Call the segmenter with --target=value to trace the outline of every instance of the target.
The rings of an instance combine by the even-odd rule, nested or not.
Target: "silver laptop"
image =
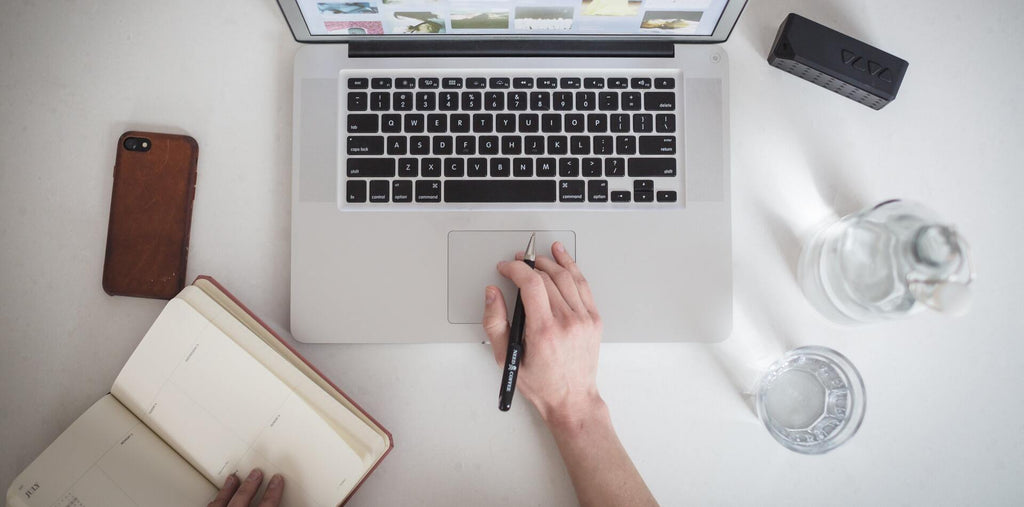
[[[516,288],[497,274],[495,264],[523,249],[532,231],[537,233],[539,251],[549,254],[552,241],[561,241],[574,256],[590,283],[605,324],[605,341],[719,341],[729,336],[732,319],[728,59],[717,43],[727,39],[746,1],[742,0],[620,0],[473,2],[434,0],[379,0],[357,1],[278,0],[296,41],[308,43],[296,53],[294,74],[291,293],[291,331],[303,342],[366,343],[482,341],[480,324],[486,284],[500,285],[511,306]]]

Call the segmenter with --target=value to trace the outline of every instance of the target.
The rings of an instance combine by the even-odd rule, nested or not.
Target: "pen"
[[[521,297],[521,292],[517,290],[517,295],[510,329],[505,361],[499,395],[499,410],[508,411],[511,405],[514,394],[517,377],[525,350],[523,339],[526,318]],[[523,260],[531,269],[535,267],[535,233],[533,233],[526,248]]]

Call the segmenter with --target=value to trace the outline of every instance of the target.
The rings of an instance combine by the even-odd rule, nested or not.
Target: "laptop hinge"
[[[405,57],[626,57],[669,58],[674,57],[674,44],[669,41],[577,39],[474,40],[470,41],[420,39],[416,40],[399,40],[353,41],[349,43],[349,56],[357,58],[384,57],[390,58]]]

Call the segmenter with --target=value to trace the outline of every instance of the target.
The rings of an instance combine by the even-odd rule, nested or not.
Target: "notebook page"
[[[175,507],[186,505],[204,505],[215,497],[217,489],[112,396],[106,395],[94,404],[63,433],[24,471],[16,478],[8,492],[8,506],[47,507],[56,506],[99,507],[140,506]]]
[[[232,473],[246,474],[255,463],[267,474],[281,473],[287,481],[283,505],[335,505],[354,487],[365,470],[362,461],[333,428],[285,384],[185,301],[175,299],[170,301],[134,352],[114,383],[112,393],[214,484],[220,484]]]

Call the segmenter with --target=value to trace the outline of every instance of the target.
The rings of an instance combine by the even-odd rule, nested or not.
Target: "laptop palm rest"
[[[524,251],[531,233],[537,232],[536,245],[537,255],[551,256],[551,246],[554,241],[561,241],[572,256],[576,258],[576,236],[574,231],[563,230],[559,231],[450,231],[448,237],[448,321],[453,324],[480,324],[484,305],[484,288],[488,285],[496,285],[502,290],[510,316],[515,302],[516,286],[497,272],[496,265],[500,260],[513,260],[516,252]]]

